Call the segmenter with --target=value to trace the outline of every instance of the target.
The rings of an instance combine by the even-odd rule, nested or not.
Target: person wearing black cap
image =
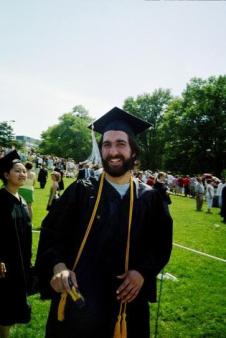
[[[59,202],[57,208],[49,213],[42,223],[42,227],[36,262],[39,277],[41,298],[52,298],[51,305],[46,327],[46,338],[90,338],[95,336],[99,338],[150,338],[150,318],[148,301],[156,301],[156,276],[169,260],[172,246],[172,220],[170,215],[165,212],[161,197],[158,192],[133,177],[132,170],[138,154],[138,148],[133,137],[151,126],[150,124],[116,107],[93,123],[94,130],[102,134],[100,149],[104,171],[99,178],[91,177],[87,179],[78,180],[66,189]]]
[[[0,338],[8,338],[10,333],[10,328],[13,324],[20,323],[28,323],[30,320],[30,307],[27,301],[27,294],[30,268],[31,264],[31,224],[26,203],[18,194],[18,190],[23,184],[26,178],[26,168],[20,161],[18,153],[14,150],[4,157],[0,159],[0,178],[3,182],[3,188],[0,189],[0,204],[1,208],[0,225],[0,316]]]

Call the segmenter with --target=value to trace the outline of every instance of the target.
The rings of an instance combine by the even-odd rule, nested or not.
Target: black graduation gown
[[[78,173],[77,180],[89,178],[90,177],[94,177],[94,170],[89,168],[83,168],[81,169],[80,169]]]
[[[44,188],[48,177],[48,170],[45,168],[40,168],[38,175],[38,182],[40,182],[40,187]]]
[[[60,181],[58,183],[59,188],[58,189],[59,191],[64,190],[64,183],[63,176],[64,178],[64,173],[60,168],[56,167],[55,166],[54,171],[55,171],[59,173],[60,173],[61,177]]]
[[[60,297],[50,289],[49,282],[52,276],[53,266],[60,262],[65,262],[68,268],[72,267],[95,203],[98,186],[98,182],[94,177],[87,180],[80,180],[69,187],[60,198],[57,208],[49,213],[42,223],[42,227],[36,263],[40,281],[41,294],[42,298],[53,298],[47,325],[47,338],[53,338],[61,337],[64,332],[64,338],[87,338],[95,336],[103,338],[110,338],[113,334],[113,330],[120,304],[116,300],[116,289],[121,283],[115,276],[124,273],[126,244],[128,227],[129,203],[129,193],[127,193],[122,200],[118,192],[105,180],[100,202],[92,228],[76,270],[76,274],[79,288],[86,301],[85,310],[68,324],[68,330],[65,334],[66,320],[62,323],[57,321],[57,304]],[[172,219],[164,210],[161,198],[158,193],[145,184],[136,182],[136,190],[133,213],[131,236],[129,269],[137,270],[144,276],[145,282],[136,300],[127,305],[128,338],[136,337],[143,338],[149,337],[149,317],[148,300],[155,301],[156,291],[156,276],[169,260],[172,244]]]
[[[0,214],[0,261],[5,263],[7,271],[5,278],[0,278],[0,325],[12,325],[16,323],[27,323],[30,319],[30,307],[27,302],[27,286],[29,270],[31,262],[31,253],[32,239],[31,224],[25,202],[21,199],[20,201],[3,188],[0,191],[0,205],[1,209]]]
[[[226,220],[226,185],[222,190],[222,202],[221,209],[220,213],[223,218],[224,223]]]
[[[154,189],[158,191],[162,198],[163,202],[163,204],[167,212],[169,212],[168,205],[172,203],[169,195],[167,191],[167,186],[163,183],[157,181],[157,182],[154,183],[153,188]]]

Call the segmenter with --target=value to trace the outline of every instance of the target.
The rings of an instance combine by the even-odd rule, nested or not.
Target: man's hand
[[[0,262],[0,278],[5,278],[5,277],[6,271],[7,273],[6,267],[4,262]]]
[[[54,266],[53,272],[54,274],[50,282],[51,287],[55,290],[53,291],[60,293],[65,291],[69,292],[71,289],[71,287],[69,285],[69,278],[71,279],[72,283],[76,288],[78,287],[76,277],[74,272],[68,269],[64,263],[58,263],[58,264]]]
[[[116,292],[117,296],[117,299],[123,302],[123,303],[128,302],[128,303],[134,300],[137,296],[142,286],[143,286],[144,280],[143,276],[137,271],[135,270],[130,270],[122,275],[116,277],[123,280],[123,282],[119,287]]]

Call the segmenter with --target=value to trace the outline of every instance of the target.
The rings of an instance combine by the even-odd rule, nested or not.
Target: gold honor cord
[[[127,338],[127,334],[126,315],[126,304],[128,303],[122,303],[122,301],[121,300],[119,312],[115,326],[114,333],[114,338]],[[130,245],[131,229],[132,219],[134,200],[134,195],[133,178],[131,174],[130,181],[130,198],[129,215],[128,228],[127,241],[125,259],[125,272],[128,272],[129,264],[129,257]]]
[[[92,227],[95,216],[97,211],[101,196],[102,192],[105,174],[104,171],[101,176],[100,181],[99,187],[96,200],[92,214],[88,225],[83,239],[76,257],[74,264],[72,268],[72,272],[76,267],[83,251],[85,245],[89,234]],[[61,293],[61,298],[58,307],[58,319],[59,321],[63,321],[64,319],[64,313],[66,302],[66,300],[68,295],[69,294],[65,291]]]

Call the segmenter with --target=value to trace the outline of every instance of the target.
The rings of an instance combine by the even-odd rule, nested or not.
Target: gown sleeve
[[[148,198],[146,201],[147,205],[145,217],[145,228],[143,240],[141,241],[142,245],[137,252],[139,252],[134,268],[141,273],[145,280],[144,287],[146,289],[147,295],[150,301],[156,301],[156,276],[164,267],[168,262],[171,254],[172,244],[173,221],[170,215],[163,206],[161,196],[155,191],[153,190],[147,194]]]
[[[77,209],[76,197],[77,187],[74,183],[66,189],[64,193],[56,203],[56,207],[49,212],[42,222],[35,266],[38,275],[40,292],[42,298],[51,298],[53,292],[50,286],[50,281],[53,275],[53,267],[60,262],[64,262],[67,267],[69,258],[66,254],[66,251],[70,245],[71,235],[71,229],[73,226],[73,222],[76,218]]]

